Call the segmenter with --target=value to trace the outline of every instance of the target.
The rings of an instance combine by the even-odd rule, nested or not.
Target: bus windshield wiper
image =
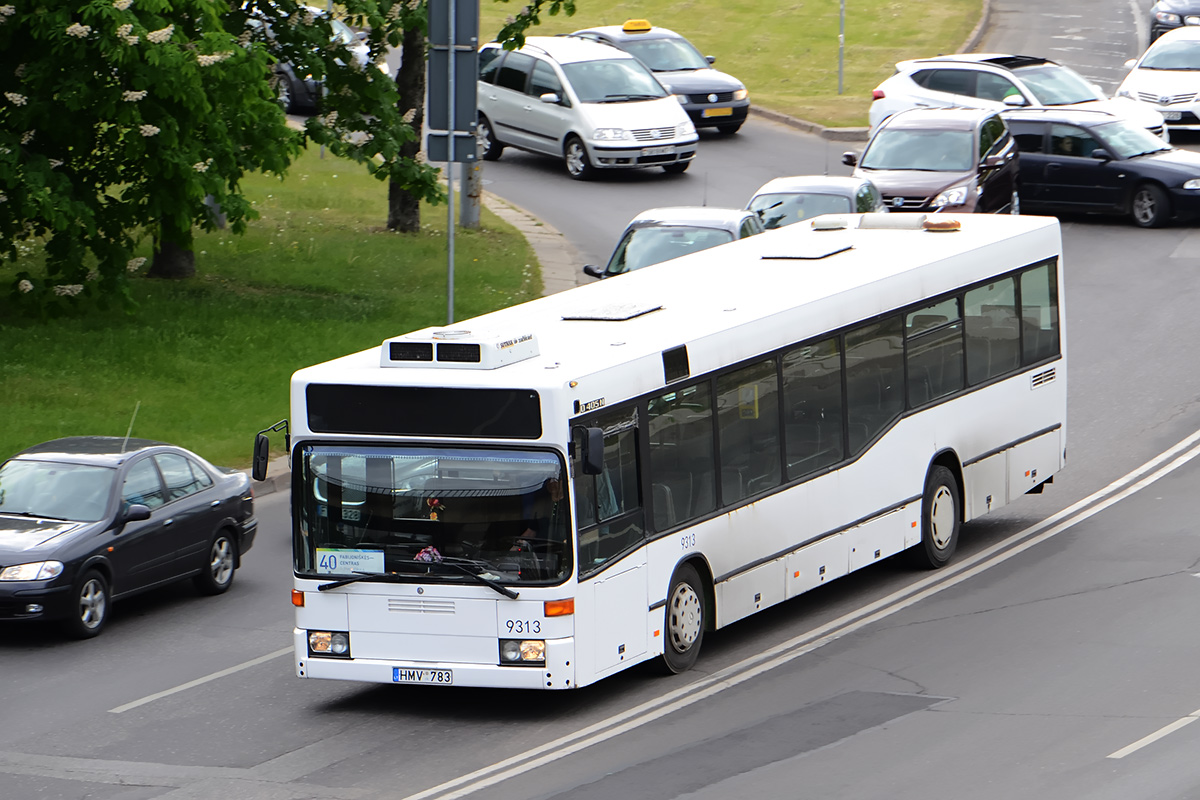
[[[491,588],[501,594],[511,599],[518,599],[519,593],[488,578],[479,572],[474,571],[467,567],[466,564],[476,565],[478,562],[470,561],[461,561],[444,558],[439,562],[431,562],[444,564],[451,566],[472,577],[481,583]]]
[[[384,582],[396,583],[401,581],[402,576],[392,573],[379,573],[373,572],[355,571],[355,576],[332,581],[318,586],[318,591],[325,591],[353,583],[369,579],[381,580]]]

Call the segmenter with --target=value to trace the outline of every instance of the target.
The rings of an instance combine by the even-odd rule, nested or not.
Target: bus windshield
[[[540,451],[454,447],[307,445],[300,450],[299,483],[294,490],[296,532],[294,571],[300,576],[341,577],[387,573],[390,580],[409,578],[422,582],[474,582],[476,575],[500,584],[545,585],[562,583],[571,575],[573,563],[563,465],[558,454]]]

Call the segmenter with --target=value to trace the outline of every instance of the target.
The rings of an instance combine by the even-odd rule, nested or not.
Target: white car
[[[1102,110],[1149,130],[1166,140],[1167,132],[1162,115],[1149,104],[1123,97],[1108,99],[1101,89],[1070,68],[1045,58],[1016,55],[988,54],[957,54],[933,58],[902,61],[896,64],[896,73],[874,89],[869,119],[872,132],[885,119],[900,111],[916,107],[966,106],[996,110],[1012,108],[1067,107]]]
[[[1117,96],[1143,101],[1151,105],[1162,114],[1169,129],[1186,130],[1200,130],[1200,27],[1181,27],[1163,33],[1145,52],[1140,58],[1125,62],[1132,69],[1118,89]]]
[[[643,63],[630,54],[610,46],[573,37],[530,36],[519,50],[505,51],[498,43],[485,44],[479,53],[478,110],[478,134],[483,142],[483,159],[495,161],[508,146],[562,158],[571,177],[581,180],[593,178],[597,170],[660,167],[668,173],[684,173],[696,154],[698,136],[679,99],[666,90]]]

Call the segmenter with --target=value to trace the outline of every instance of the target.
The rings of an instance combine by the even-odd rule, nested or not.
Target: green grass
[[[636,2],[606,2],[578,0],[575,16],[544,16],[542,25],[529,30],[528,35],[555,35],[597,25],[618,25],[630,18],[643,18],[686,36],[703,54],[716,56],[715,67],[739,78],[748,87],[752,104],[832,127],[865,126],[873,88],[893,73],[897,60],[958,51],[979,21],[983,0],[846,0],[843,92],[838,94],[838,42],[841,0],[782,0],[776,4],[753,0],[640,0]],[[493,39],[507,17],[520,7],[518,0],[506,3],[481,0],[481,40]]]
[[[386,186],[368,176],[362,167],[311,152],[296,163],[285,182],[258,176],[247,182],[247,193],[262,215],[243,238],[226,233],[196,236],[197,278],[178,283],[136,277],[132,289],[140,306],[134,314],[92,312],[80,317],[43,322],[16,317],[0,294],[0,458],[52,437],[82,434],[124,435],[140,402],[132,434],[186,445],[218,464],[247,466],[254,432],[288,416],[288,379],[296,369],[379,344],[385,338],[447,321],[447,269],[446,206],[423,208],[420,234],[386,233]],[[485,210],[481,231],[456,230],[455,319],[462,319],[539,296],[541,287],[532,250],[518,232]],[[24,264],[0,264],[0,286],[8,287]]]

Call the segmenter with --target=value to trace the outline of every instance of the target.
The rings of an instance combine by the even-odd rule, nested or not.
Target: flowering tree
[[[140,237],[150,235],[155,243],[150,275],[183,278],[195,273],[192,231],[226,222],[238,233],[255,214],[241,193],[240,180],[249,172],[283,173],[307,141],[325,145],[333,154],[357,161],[413,204],[443,198],[436,170],[419,157],[419,129],[424,83],[409,82],[402,97],[393,78],[374,66],[403,42],[422,57],[427,0],[341,0],[342,20],[364,31],[371,64],[355,58],[322,11],[295,0],[249,0],[232,6],[227,0],[39,0],[38,4],[0,5],[0,257],[12,258],[31,241],[44,243],[45,277],[22,272],[13,288],[19,299],[49,305],[77,295],[106,297],[123,293],[129,273],[141,270],[146,260],[132,257]],[[296,75],[309,76],[324,87],[320,111],[299,130],[290,129],[277,98],[278,65],[290,62]],[[503,36],[519,42],[542,8],[573,10],[573,0],[534,0],[507,24]]]

